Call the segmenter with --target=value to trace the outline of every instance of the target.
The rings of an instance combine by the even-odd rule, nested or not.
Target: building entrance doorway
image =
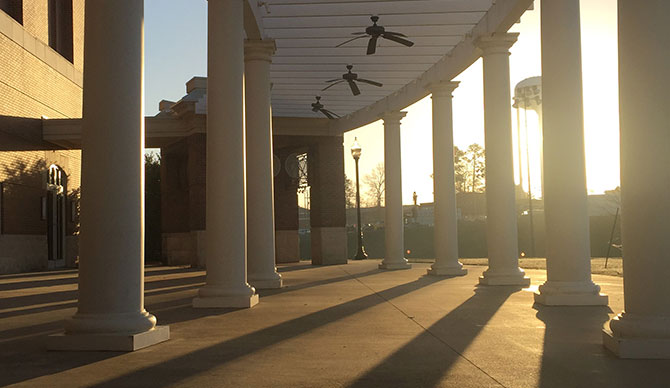
[[[48,269],[65,267],[65,245],[66,219],[65,215],[66,207],[67,177],[64,171],[58,165],[51,165],[48,170],[46,190],[47,188],[46,203],[47,237],[48,245]]]

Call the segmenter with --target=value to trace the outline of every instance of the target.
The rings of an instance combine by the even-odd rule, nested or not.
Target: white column
[[[433,134],[433,160],[434,204],[434,248],[436,260],[428,271],[428,275],[440,275],[444,276],[465,275],[467,271],[459,261],[456,199],[455,190],[453,143],[452,92],[458,87],[459,82],[441,82],[429,86],[432,96]]]
[[[604,344],[622,358],[670,358],[670,250],[668,234],[670,228],[670,202],[667,197],[670,190],[670,140],[668,104],[670,57],[667,49],[670,45],[670,25],[665,21],[670,11],[670,2],[658,0],[643,3],[631,0],[619,0],[618,15],[621,167],[622,213],[622,231],[624,255],[624,293],[625,311],[610,322],[611,332],[605,329]]]
[[[270,68],[271,58],[276,49],[274,40],[246,40],[245,45],[245,75],[247,186],[247,239],[249,243],[247,249],[248,275],[249,283],[257,289],[273,289],[282,287],[282,276],[277,273],[275,263],[275,234],[274,211],[272,128],[270,101]]]
[[[483,285],[511,285],[528,286],[530,282],[518,265],[518,251],[517,218],[515,196],[513,154],[511,119],[511,100],[509,63],[510,47],[517,41],[518,33],[501,33],[479,38],[475,43],[483,52],[484,101],[485,117],[487,232],[487,240],[489,267],[478,282]]]
[[[397,111],[385,114],[382,118],[384,122],[385,189],[385,258],[379,265],[380,269],[408,269],[412,267],[404,257],[404,229],[402,199],[401,147],[400,120],[406,116],[406,112]]]
[[[244,51],[243,0],[208,0],[208,81],[206,187],[207,204],[206,209],[206,262],[207,268],[206,285],[200,289],[193,303],[193,307],[225,307],[236,308],[251,307],[258,303],[258,296],[247,282],[246,269],[246,212],[245,177],[244,82]]]
[[[167,340],[170,336],[168,327],[156,327],[156,318],[144,310],[144,170],[143,67],[143,3],[131,0],[103,0],[86,3],[86,29],[83,116],[82,133],[82,185],[78,312],[66,322],[66,334],[50,337],[48,348],[61,350],[98,350],[131,351]]]
[[[589,223],[587,203],[584,144],[579,0],[550,0],[542,3],[541,12],[543,120],[544,192],[544,202],[546,229],[546,252],[547,280],[535,295],[535,302],[546,305],[607,305],[607,296],[599,294],[600,288],[591,281]]]

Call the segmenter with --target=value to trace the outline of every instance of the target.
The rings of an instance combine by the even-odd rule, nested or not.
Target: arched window
[[[58,194],[63,194],[64,187],[65,185],[65,181],[66,177],[63,171],[58,165],[52,164],[49,168],[47,179],[47,190],[54,191]]]

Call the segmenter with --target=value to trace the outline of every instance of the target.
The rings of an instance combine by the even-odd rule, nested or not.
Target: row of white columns
[[[643,5],[633,0],[619,0],[619,54],[622,214],[625,312],[614,318],[603,332],[604,345],[622,358],[670,358],[670,240],[666,235],[670,228],[670,202],[666,197],[670,187],[670,139],[668,101],[670,57],[670,25],[663,19],[670,11],[670,3],[660,0]],[[607,306],[608,298],[591,279],[589,225],[585,169],[579,0],[544,1],[541,9],[542,38],[544,191],[547,238],[547,280],[535,295],[535,302],[549,306]],[[489,265],[479,284],[528,286],[529,280],[518,266],[517,232],[513,176],[509,68],[509,51],[518,34],[502,33],[479,38],[475,43],[483,52],[486,157],[487,239]],[[428,272],[432,275],[461,275],[465,273],[458,259],[453,160],[453,136],[451,95],[458,82],[442,82],[429,87],[433,97],[433,124],[436,262]],[[399,132],[403,111],[384,115],[387,188],[386,258],[380,267],[391,269],[408,267],[402,256],[402,220]]]
[[[487,207],[487,243],[489,255],[489,267],[480,279],[481,285],[511,285],[528,286],[530,281],[518,266],[518,252],[515,195],[513,171],[509,63],[509,49],[516,40],[518,34],[494,34],[477,40],[476,44],[483,50],[484,71],[485,141],[488,146],[486,156],[487,174],[486,185]],[[435,206],[434,245],[436,261],[428,271],[428,275],[447,276],[459,276],[467,273],[459,261],[453,155],[452,95],[459,82],[440,82],[427,87],[432,94],[433,112],[433,149]],[[385,131],[386,216],[385,228],[386,256],[379,268],[390,269],[410,268],[410,264],[404,259],[401,184],[400,120],[405,116],[405,112],[392,112],[383,116]]]
[[[169,339],[169,328],[156,325],[156,319],[144,309],[143,237],[144,233],[143,22],[143,3],[131,0],[103,0],[87,3],[84,98],[79,295],[78,311],[66,324],[66,334],[50,337],[49,348],[87,350],[133,350]],[[282,283],[274,265],[274,229],[272,225],[271,133],[268,70],[273,47],[266,42],[247,43],[245,62],[242,1],[209,0],[207,183],[207,281],[192,304],[196,307],[251,307],[259,298],[247,280],[247,257],[253,286],[280,287]],[[657,48],[669,46],[670,28],[662,18],[670,11],[669,3],[655,0],[643,7],[632,0],[619,0],[623,228],[626,312],[613,320],[604,336],[606,345],[623,357],[670,357],[670,276],[669,243],[665,235],[670,226],[670,205],[664,196],[670,189],[668,170],[670,138],[667,97],[670,54]],[[541,286],[535,301],[549,305],[606,305],[607,298],[591,280],[584,157],[578,0],[544,1],[542,10],[545,200],[547,227],[547,282]],[[528,285],[528,280],[518,267],[511,138],[509,71],[509,49],[517,37],[513,34],[493,34],[476,42],[483,51],[486,117],[488,227],[489,268],[479,282],[485,285]],[[458,259],[453,184],[451,98],[456,82],[432,84],[434,119],[435,171],[437,260],[429,272],[436,275],[464,274]],[[384,116],[387,195],[386,259],[380,266],[391,270],[410,267],[404,257],[400,162],[400,121],[405,113],[395,111]],[[247,202],[257,211],[247,223]],[[249,113],[245,119],[245,75]],[[247,239],[253,235],[254,247],[248,250]]]
[[[193,307],[240,307],[253,307],[259,300],[254,288],[280,288],[282,284],[281,276],[277,273],[275,264],[271,110],[270,105],[270,61],[275,49],[273,41],[244,41],[243,3],[239,1],[209,0],[208,5],[208,55],[207,156],[206,171],[207,189],[206,226],[208,237],[206,248],[207,277],[205,286],[201,288],[193,302]],[[247,281],[247,258],[249,263],[250,285]],[[254,241],[252,245],[247,245],[248,240]]]
[[[78,311],[66,324],[66,333],[50,337],[48,346],[52,349],[75,350],[110,350],[131,351],[169,339],[169,327],[156,325],[156,318],[144,309],[144,176],[143,43],[143,3],[132,0],[101,0],[86,3],[85,76],[82,145],[82,198]],[[254,306],[259,300],[254,288],[280,288],[283,282],[275,267],[272,149],[269,66],[275,47],[272,41],[244,41],[243,1],[208,0],[208,64],[207,187],[206,227],[208,238],[206,248],[207,279],[193,302],[194,307],[238,308]],[[247,279],[247,258],[249,262],[249,283]],[[253,245],[247,247],[247,239],[253,240]],[[245,101],[248,113],[245,124]]]

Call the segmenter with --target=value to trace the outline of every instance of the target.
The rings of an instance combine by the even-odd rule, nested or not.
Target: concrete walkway
[[[304,262],[280,268],[287,287],[280,290],[261,292],[261,304],[249,310],[193,310],[189,303],[204,280],[204,272],[170,267],[147,268],[146,301],[148,310],[156,315],[160,324],[170,324],[172,340],[134,353],[88,352],[84,353],[46,352],[45,336],[62,330],[62,320],[76,312],[76,270],[0,276],[0,385],[47,387],[408,387],[670,387],[670,361],[619,360],[602,348],[600,329],[613,313],[623,309],[622,279],[608,276],[593,276],[609,295],[611,309],[604,307],[533,307],[532,291],[544,281],[544,271],[528,270],[532,283],[530,290],[511,287],[476,287],[477,278],[486,267],[469,266],[469,275],[459,278],[436,278],[424,276],[429,264],[415,264],[412,270],[383,272],[377,269],[377,259],[337,266],[313,267]]]

